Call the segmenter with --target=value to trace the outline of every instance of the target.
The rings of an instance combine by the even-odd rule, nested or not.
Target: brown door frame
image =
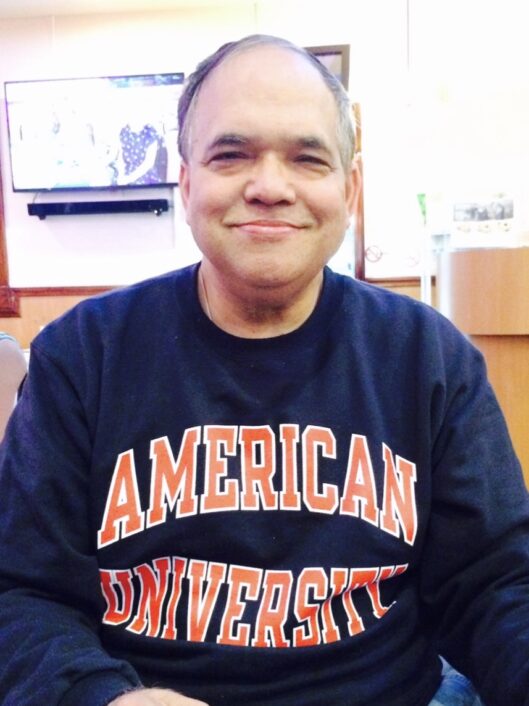
[[[2,177],[0,171],[0,317],[15,317],[20,315],[19,308],[19,300],[14,291],[9,285],[9,276],[8,259],[5,232],[5,223],[3,201],[3,196]]]

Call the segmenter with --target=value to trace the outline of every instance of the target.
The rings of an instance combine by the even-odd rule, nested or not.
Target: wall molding
[[[392,289],[402,287],[420,287],[420,277],[392,277],[390,278],[366,278],[364,281],[368,283],[389,289]],[[434,282],[434,278],[432,276],[432,282]]]
[[[5,318],[20,317],[20,301],[15,291],[6,285],[0,285],[0,317]]]
[[[123,286],[124,285],[70,286],[15,287],[11,287],[7,284],[0,283],[0,318],[20,317],[20,299],[35,297],[60,297],[64,296],[87,297],[98,295]],[[420,287],[420,278],[412,277],[404,277],[402,278],[369,278],[364,281],[368,283],[389,289],[398,289],[404,287]],[[434,285],[436,278],[431,278]]]
[[[99,286],[76,286],[34,287],[13,288],[12,290],[17,298],[40,297],[78,296],[81,297],[85,296],[87,297],[103,293],[118,288],[114,285],[103,285]]]

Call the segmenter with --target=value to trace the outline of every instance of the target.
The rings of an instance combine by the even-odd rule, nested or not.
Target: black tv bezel
[[[74,192],[95,192],[116,193],[122,191],[149,189],[164,189],[178,187],[178,181],[169,181],[161,183],[143,184],[124,184],[93,186],[64,186],[16,188],[14,184],[12,144],[9,110],[9,105],[7,95],[7,86],[11,84],[31,84],[106,80],[122,80],[145,79],[158,76],[163,77],[172,76],[180,78],[179,83],[183,86],[185,79],[184,71],[164,71],[163,72],[86,76],[8,80],[4,81],[4,99],[7,130],[9,160],[11,175],[11,185],[13,193],[56,194]]]

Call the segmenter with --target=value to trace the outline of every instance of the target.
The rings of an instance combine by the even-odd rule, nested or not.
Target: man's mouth
[[[259,235],[289,235],[301,230],[306,227],[305,225],[289,221],[277,219],[258,219],[234,223],[232,226],[244,233]]]

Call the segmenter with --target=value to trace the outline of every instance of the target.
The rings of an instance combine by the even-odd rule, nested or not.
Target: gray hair
[[[271,45],[286,49],[303,57],[319,72],[334,98],[338,111],[338,126],[337,135],[341,160],[346,171],[350,168],[354,156],[355,146],[355,132],[349,98],[340,81],[313,55],[308,51],[282,38],[270,35],[254,34],[233,42],[226,43],[215,52],[199,63],[196,69],[187,79],[178,106],[178,125],[179,129],[178,146],[181,157],[185,161],[189,159],[190,143],[190,126],[199,93],[204,81],[213,69],[219,65],[228,57],[234,54],[256,46]]]

